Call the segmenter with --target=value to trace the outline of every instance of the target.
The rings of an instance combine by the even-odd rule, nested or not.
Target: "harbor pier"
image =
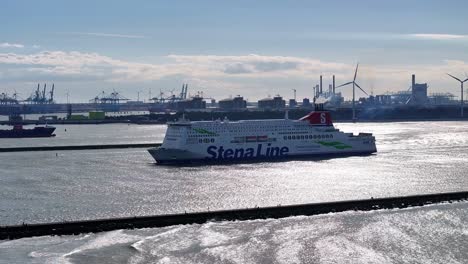
[[[308,216],[348,211],[352,210],[357,211],[365,211],[385,209],[404,208],[416,206],[422,206],[430,204],[468,200],[468,192],[452,192],[450,193],[443,193],[381,198],[373,198],[361,200],[355,200],[280,206],[268,207],[257,207],[253,208],[186,213],[161,215],[117,218],[53,223],[27,224],[8,226],[0,226],[0,240],[39,236],[54,235],[75,235],[85,233],[91,233],[108,231],[120,229],[148,228],[163,227],[175,225],[198,224],[202,224],[211,221],[228,221],[245,220],[266,219],[271,218],[275,219],[293,216]]]

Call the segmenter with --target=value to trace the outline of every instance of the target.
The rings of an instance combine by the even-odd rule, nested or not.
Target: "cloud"
[[[225,70],[224,68],[224,73],[231,74],[242,74],[253,73],[253,69],[250,69],[244,65],[240,63],[233,63],[235,64],[230,64],[226,65]]]
[[[454,34],[423,33],[406,34],[385,32],[317,32],[312,33],[310,32],[306,32],[301,35],[301,37],[321,39],[330,40],[357,40],[364,41],[362,40],[375,41],[373,40],[382,41],[405,40],[464,40],[468,39],[468,35]]]
[[[0,43],[0,48],[24,48],[24,45],[23,44],[11,43],[6,42],[4,43]]]
[[[173,55],[167,57],[173,60],[180,65],[186,65],[192,68],[198,69],[200,74],[205,73],[220,75],[233,75],[256,78],[258,77],[285,76],[306,76],[308,72],[342,72],[350,67],[344,63],[326,62],[315,59],[307,58],[284,56],[265,56],[253,54],[240,56],[195,55]]]
[[[284,70],[293,70],[298,68],[299,67],[299,63],[291,61],[289,61],[284,62],[258,62],[254,64],[256,70],[263,72],[281,71]]]
[[[30,54],[0,53],[0,66],[10,65],[14,67],[16,71],[23,70],[25,75],[33,73],[39,74],[42,76],[49,75],[51,79],[60,77],[62,80],[68,76],[72,80],[81,75],[84,78],[98,78],[104,81],[117,82],[124,82],[147,81],[158,80],[166,76],[181,74],[190,74],[191,70],[184,65],[154,64],[132,62],[120,60],[94,53],[85,53],[73,51],[69,52],[59,51],[44,51],[39,53]]]
[[[88,76],[100,76],[107,81],[131,82],[138,81],[151,81],[158,80],[166,76],[181,75],[191,78],[280,78],[289,77],[312,79],[311,73],[334,73],[339,74],[351,69],[352,67],[342,63],[325,62],[315,59],[281,56],[265,56],[252,54],[242,56],[188,55],[167,55],[165,63],[141,63],[121,60],[94,53],[85,53],[73,51],[69,52],[59,51],[44,51],[32,54],[0,53],[0,64],[10,64],[25,68],[31,71],[46,73],[59,76],[82,74]]]
[[[147,36],[139,35],[118,34],[108,33],[89,32],[72,32],[67,34],[80,35],[94,36],[101,37],[122,38],[138,39],[142,39],[147,38]]]
[[[71,86],[78,86],[84,82],[94,82],[81,90],[91,96],[95,94],[97,87],[105,86],[126,87],[146,87],[160,84],[162,89],[177,87],[182,83],[189,83],[192,91],[203,90],[208,95],[222,98],[232,95],[240,94],[251,99],[263,97],[269,94],[289,94],[292,88],[298,89],[298,96],[310,97],[311,89],[318,81],[318,76],[323,74],[325,88],[331,82],[331,75],[336,75],[336,85],[352,80],[355,64],[325,61],[312,58],[287,56],[269,56],[253,54],[237,56],[213,55],[185,55],[173,54],[163,57],[159,63],[142,63],[118,59],[96,53],[88,53],[73,51],[43,51],[30,54],[0,53],[0,83],[55,81],[67,82]],[[417,73],[417,81],[430,83],[431,92],[449,91],[454,86],[444,73],[448,72],[457,76],[468,70],[468,63],[458,60],[445,60],[437,64],[427,65],[368,65],[364,62],[359,69],[358,82],[368,93],[373,86],[376,94],[399,90],[406,90],[410,82],[411,73]],[[349,88],[339,88],[347,96],[350,92]]]
[[[468,35],[464,35],[446,34],[409,34],[408,36],[420,39],[440,40],[447,40],[464,39],[468,39]]]

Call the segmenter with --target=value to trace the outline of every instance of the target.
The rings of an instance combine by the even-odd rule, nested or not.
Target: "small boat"
[[[37,126],[31,129],[26,129],[21,125],[18,124],[13,126],[13,128],[8,130],[4,130],[0,129],[0,138],[24,138],[45,137],[53,137],[56,135],[52,132],[54,132],[56,128],[52,126],[44,125],[46,126]]]

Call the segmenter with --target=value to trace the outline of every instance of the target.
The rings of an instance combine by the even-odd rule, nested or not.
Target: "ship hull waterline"
[[[335,158],[343,158],[357,156],[369,156],[376,155],[377,150],[363,150],[359,151],[337,152],[316,153],[300,154],[295,154],[271,157],[262,156],[258,157],[240,158],[229,158],[215,159],[207,157],[199,158],[190,158],[186,157],[178,158],[163,158],[157,153],[159,148],[153,148],[148,150],[148,151],[156,162],[153,164],[158,165],[176,166],[185,165],[202,165],[225,164],[248,163],[271,162],[282,162],[299,160],[302,161],[313,161],[330,159]]]

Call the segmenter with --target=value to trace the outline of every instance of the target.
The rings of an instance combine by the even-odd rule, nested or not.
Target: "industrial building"
[[[321,74],[320,77],[320,82],[313,88],[314,92],[314,103],[319,103],[332,107],[337,107],[341,105],[344,101],[344,99],[341,93],[341,92],[336,93],[335,81],[335,77],[333,74],[332,79],[332,84],[329,84],[328,90],[324,91],[323,86],[323,78]]]
[[[206,102],[205,102],[203,97],[199,96],[195,96],[188,99],[180,100],[176,102],[176,107],[178,111],[181,111],[189,109],[205,109],[206,107]]]
[[[411,96],[409,102],[411,104],[421,105],[429,103],[428,102],[427,90],[428,86],[427,83],[422,83],[420,84],[415,82],[415,74],[413,74],[412,77],[411,92]]]
[[[302,102],[302,107],[307,108],[311,107],[312,105],[310,102],[309,98],[304,98]]]
[[[226,110],[230,110],[243,109],[247,108],[247,101],[242,97],[238,95],[239,96],[237,96],[233,98],[229,98],[221,100],[218,103],[220,109]]]
[[[428,98],[428,103],[432,105],[449,105],[459,103],[454,99],[455,97],[456,96],[450,93],[432,93]]]
[[[372,95],[366,98],[359,98],[359,104],[366,107],[385,106],[410,105],[412,106],[435,105],[452,105],[457,103],[453,94],[449,93],[433,93],[428,95],[428,83],[416,83],[415,74],[412,75],[411,85],[408,90],[401,91],[379,95]]]
[[[289,99],[289,104],[287,105],[291,108],[297,107],[297,101],[294,99]]]
[[[286,102],[281,96],[277,95],[276,97],[270,98],[270,97],[262,99],[258,101],[258,108],[263,109],[284,109],[286,106]]]

